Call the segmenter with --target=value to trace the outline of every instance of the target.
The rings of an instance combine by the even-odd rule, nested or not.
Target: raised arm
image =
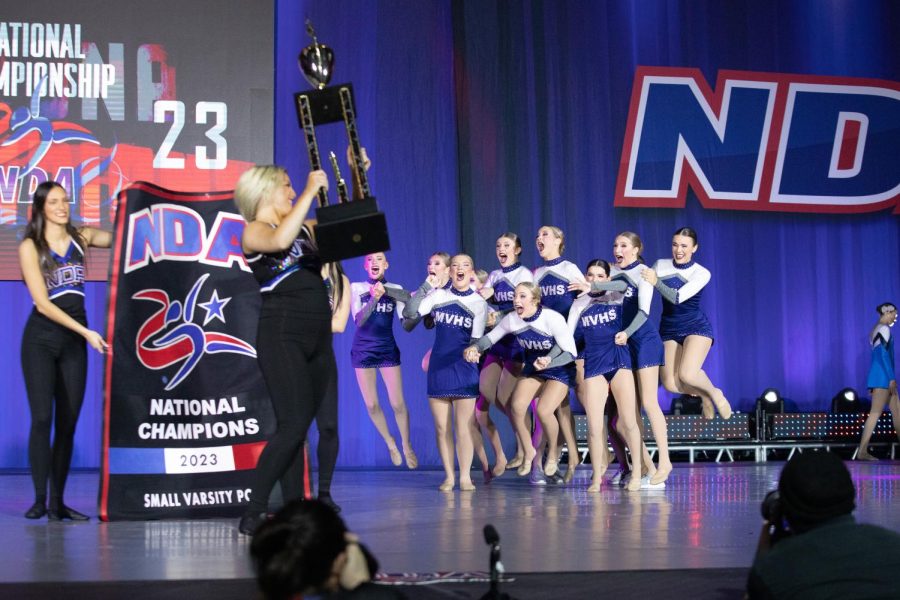
[[[654,285],[655,289],[659,291],[661,296],[671,303],[677,305],[689,299],[695,295],[707,285],[711,279],[711,275],[709,271],[703,267],[698,266],[687,281],[681,288],[676,290],[657,278]]]
[[[546,355],[535,360],[534,365],[538,370],[542,370],[565,365],[574,361],[577,351],[574,339],[565,320],[558,314],[553,318],[549,318],[547,322],[550,332],[554,339],[554,344]]]
[[[619,279],[615,280],[605,281],[594,281],[591,285],[590,292],[596,292],[609,291],[624,292],[628,286],[626,281]]]
[[[348,145],[346,153],[347,155],[347,162],[350,167],[350,169],[352,180],[352,196],[355,201],[363,198],[363,190],[362,190],[360,178],[354,163],[353,156],[352,147]],[[360,147],[360,153],[363,164],[363,167],[366,172],[371,168],[371,160],[368,158],[365,147]]]
[[[430,313],[434,302],[424,305],[427,310],[422,309],[423,302],[426,300],[433,288],[430,282],[427,279],[410,297],[403,310],[402,315],[404,319],[416,319]]]
[[[317,193],[320,188],[328,188],[327,176],[323,170],[309,172],[306,186],[289,213],[274,229],[270,224],[258,221],[253,221],[246,226],[242,238],[242,248],[247,253],[269,253],[283,251],[290,247],[299,234],[305,218]],[[283,185],[291,185],[288,181]]]
[[[377,304],[384,292],[384,288],[380,282],[369,287],[369,298],[364,304],[362,300],[363,294],[352,291],[352,298],[351,311],[353,315],[354,321],[357,327],[361,327],[368,319],[375,310]]]
[[[464,351],[464,357],[470,362],[477,362],[483,352],[495,344],[505,335],[512,332],[510,320],[510,317],[505,317],[488,334],[482,336]]]
[[[104,248],[110,248],[112,241],[112,233],[109,231],[85,226],[81,228],[79,232],[88,246]]]

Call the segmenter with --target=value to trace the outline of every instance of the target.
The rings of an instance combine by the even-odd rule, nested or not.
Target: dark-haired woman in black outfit
[[[64,505],[63,495],[73,450],[75,428],[83,401],[87,370],[86,342],[102,354],[108,346],[100,333],[88,329],[84,305],[85,251],[86,246],[110,247],[111,233],[88,227],[76,228],[70,221],[70,203],[65,189],[54,181],[39,184],[33,196],[32,213],[19,248],[20,265],[24,280],[34,303],[34,309],[28,319],[22,339],[21,360],[31,415],[29,442],[29,459],[35,491],[35,502],[25,515],[28,519],[37,519],[47,515],[50,520],[88,520],[87,516]],[[51,449],[51,425],[56,433]],[[49,511],[47,503],[48,479],[50,491]]]

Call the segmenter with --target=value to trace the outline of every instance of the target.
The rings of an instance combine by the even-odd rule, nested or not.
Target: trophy
[[[329,159],[336,176],[339,199],[338,203],[329,205],[327,193],[323,188],[318,193],[317,223],[313,229],[320,256],[323,261],[330,262],[390,249],[385,215],[379,211],[376,200],[372,195],[367,178],[357,128],[352,85],[348,83],[328,87],[333,72],[334,54],[331,48],[319,43],[311,23],[307,18],[306,24],[307,32],[314,42],[302,50],[298,58],[298,64],[303,75],[315,89],[294,94],[300,126],[303,131],[312,170],[323,168],[315,132],[315,127],[342,121],[347,131],[352,158],[350,167],[357,196],[351,199],[341,175],[334,152],[329,152]]]

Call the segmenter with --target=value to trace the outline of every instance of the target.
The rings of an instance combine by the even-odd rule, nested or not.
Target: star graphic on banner
[[[196,304],[207,312],[203,324],[204,326],[212,320],[216,318],[220,319],[225,324],[225,320],[223,312],[224,308],[231,299],[230,297],[221,299],[218,297],[217,290],[214,289],[208,302]]]

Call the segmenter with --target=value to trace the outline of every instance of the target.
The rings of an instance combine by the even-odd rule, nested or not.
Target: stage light
[[[854,389],[847,387],[838,392],[832,399],[831,406],[831,413],[835,414],[848,413],[857,413],[861,411],[861,408],[858,395]]]
[[[670,414],[675,415],[698,415],[702,414],[702,403],[699,397],[686,394],[683,394],[673,400],[670,409]]]
[[[755,415],[756,439],[763,442],[767,436],[767,432],[771,432],[771,419],[770,415],[780,414],[784,412],[784,399],[776,388],[767,388],[757,399],[755,403]]]
[[[759,397],[756,402],[756,408],[757,412],[761,412],[767,414],[779,414],[784,412],[784,399],[776,388],[767,388]]]

